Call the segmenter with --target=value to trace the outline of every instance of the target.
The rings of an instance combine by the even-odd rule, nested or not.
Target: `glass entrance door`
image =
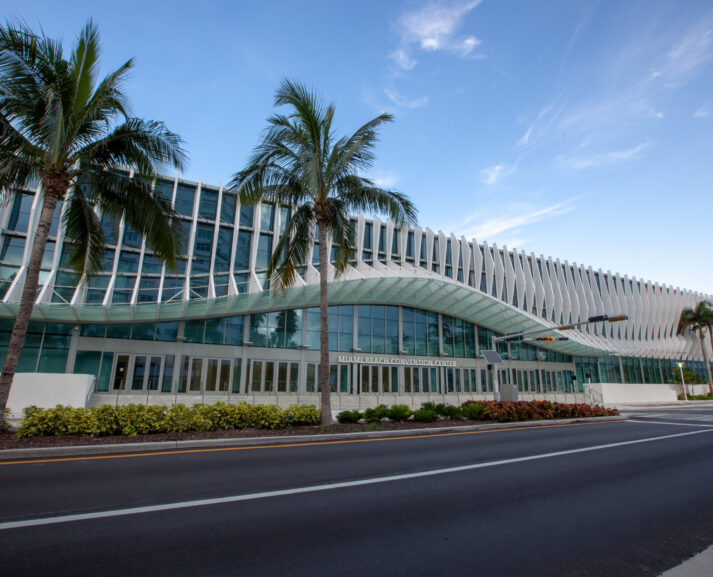
[[[124,390],[126,387],[129,363],[129,355],[118,355],[114,371],[113,386],[113,390]]]

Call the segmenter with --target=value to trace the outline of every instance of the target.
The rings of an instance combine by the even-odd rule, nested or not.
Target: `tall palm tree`
[[[274,106],[291,106],[289,115],[277,114],[270,117],[262,142],[255,148],[244,169],[235,174],[229,186],[237,188],[242,203],[250,204],[265,201],[294,208],[294,213],[276,245],[268,267],[268,274],[273,288],[279,291],[291,286],[297,277],[298,269],[309,261],[308,251],[317,231],[319,245],[320,297],[320,353],[321,419],[323,424],[332,423],[329,376],[327,280],[329,268],[328,238],[332,239],[335,251],[334,264],[335,277],[345,271],[352,249],[353,228],[349,215],[350,211],[368,211],[386,214],[398,225],[416,220],[416,210],[407,197],[396,191],[383,189],[362,175],[374,163],[373,149],[378,139],[378,127],[393,120],[391,115],[383,114],[366,123],[350,136],[336,139],[332,126],[335,109],[332,104],[325,107],[318,97],[301,84],[284,79],[276,92]]]
[[[23,23],[9,23],[0,28],[0,200],[9,198],[18,189],[33,181],[41,183],[42,208],[25,277],[21,300],[0,379],[0,417],[4,411],[34,303],[45,245],[57,203],[65,200],[66,207],[63,216],[67,240],[72,242],[68,260],[77,273],[90,275],[100,269],[103,257],[104,233],[95,209],[116,221],[123,217],[128,225],[146,237],[147,244],[169,267],[173,267],[183,232],[169,201],[152,194],[151,183],[159,168],[165,165],[181,168],[186,158],[180,138],[161,123],[129,117],[127,98],[121,87],[132,65],[132,59],[98,81],[100,46],[97,28],[89,21],[79,35],[67,60],[63,57],[62,43],[34,33]],[[132,179],[116,170],[117,166],[131,167],[136,171]]]
[[[710,304],[705,301],[701,301],[696,305],[695,309],[688,308],[684,308],[680,316],[677,334],[682,334],[689,329],[698,333],[705,366],[707,373],[707,381],[709,389],[709,393],[713,396],[713,382],[707,351],[704,342],[706,328],[710,328],[713,323],[713,312],[710,307]]]

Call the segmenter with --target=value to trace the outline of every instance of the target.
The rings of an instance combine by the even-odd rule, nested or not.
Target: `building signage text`
[[[382,357],[359,355],[339,355],[337,358],[337,363],[371,364],[384,365],[416,366],[421,367],[456,367],[457,363],[453,360],[433,359],[408,358],[404,357]]]

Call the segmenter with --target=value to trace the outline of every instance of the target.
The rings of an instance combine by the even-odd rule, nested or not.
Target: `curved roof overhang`
[[[329,304],[391,304],[426,309],[462,319],[502,334],[545,330],[555,325],[462,284],[440,279],[398,276],[335,281],[329,283]],[[83,324],[162,322],[266,312],[283,309],[314,307],[319,306],[319,286],[312,284],[279,292],[249,293],[209,299],[128,305],[95,305],[35,304],[31,318],[38,321]],[[578,331],[570,331],[566,334],[571,340],[552,343],[543,347],[570,355],[581,356],[604,356],[616,353],[612,346],[600,338]],[[19,305],[15,303],[1,303],[0,317],[15,317]],[[541,335],[563,336],[560,332],[554,331]]]

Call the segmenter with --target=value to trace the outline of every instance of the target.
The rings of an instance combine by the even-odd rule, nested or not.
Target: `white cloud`
[[[693,117],[698,118],[706,118],[710,117],[713,113],[710,103],[706,102],[698,109],[693,113]]]
[[[508,166],[502,163],[500,163],[491,167],[481,170],[482,182],[487,185],[492,185],[509,176],[514,172],[515,168],[514,166]]]
[[[483,213],[481,212],[468,216],[454,232],[458,235],[463,235],[467,238],[475,238],[479,240],[488,240],[509,230],[519,236],[511,236],[511,243],[515,246],[524,242],[523,237],[518,234],[520,228],[571,212],[574,208],[571,203],[576,199],[572,198],[543,208],[537,208],[530,205],[521,205],[509,204],[497,206],[498,215],[485,219],[474,225],[469,224]]]
[[[401,37],[401,47],[390,54],[392,58],[402,69],[411,70],[417,62],[408,55],[409,46],[415,45],[423,51],[447,51],[462,57],[468,56],[480,45],[481,41],[472,35],[463,36],[458,34],[464,17],[482,1],[480,0],[471,0],[466,2],[450,2],[436,1],[430,2],[414,10],[405,12],[398,20],[397,29]]]
[[[645,150],[651,146],[652,142],[645,142],[630,148],[620,150],[587,154],[559,155],[555,158],[556,163],[562,167],[577,170],[582,170],[592,168],[605,166],[639,159]]]
[[[409,99],[400,94],[396,90],[385,88],[384,92],[392,103],[401,108],[415,109],[426,105],[429,101],[427,96],[413,99]]]
[[[391,57],[398,66],[405,70],[410,70],[416,66],[417,61],[409,57],[409,55],[402,49],[397,49],[391,53]]]
[[[379,187],[389,189],[393,188],[396,184],[398,180],[396,175],[390,171],[386,171],[382,172],[378,172],[371,180]]]

